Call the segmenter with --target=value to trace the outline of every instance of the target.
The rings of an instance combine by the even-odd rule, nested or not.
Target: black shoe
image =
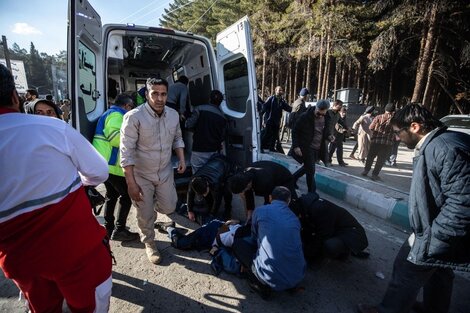
[[[364,171],[360,174],[363,176],[367,176],[368,175],[368,171]]]
[[[375,181],[382,181],[382,179],[377,175],[372,174],[371,177],[372,180]]]
[[[173,221],[169,222],[155,222],[154,227],[154,228],[163,233],[167,233],[167,228],[170,227],[175,227],[175,222]]]
[[[130,232],[129,230],[125,229],[121,230],[115,230],[113,231],[111,236],[110,239],[116,241],[132,241],[137,240],[139,239],[139,235],[138,233]]]
[[[364,259],[369,257],[370,255],[370,253],[368,251],[364,250],[357,252],[351,252],[351,255],[357,258]]]
[[[345,162],[342,162],[338,164],[342,167],[344,167],[348,165],[349,164]]]
[[[272,290],[271,289],[271,288],[259,282],[249,279],[249,285],[251,289],[259,295],[263,300],[267,300],[270,298]]]

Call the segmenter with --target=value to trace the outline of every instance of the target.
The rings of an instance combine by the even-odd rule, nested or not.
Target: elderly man
[[[156,212],[164,214],[170,214],[174,212],[177,201],[177,195],[174,183],[173,169],[171,160],[172,150],[174,150],[179,160],[177,172],[182,174],[186,169],[184,154],[184,144],[179,123],[179,116],[175,110],[165,106],[167,98],[168,84],[166,80],[158,78],[149,78],[146,83],[146,103],[128,112],[124,117],[124,121],[121,130],[121,162],[127,182],[129,195],[137,209],[137,220],[141,233],[141,240],[145,245],[147,255],[151,263],[158,264],[162,259],[154,241],[155,237],[154,223],[156,219]]]
[[[413,171],[408,208],[413,234],[404,242],[395,259],[392,278],[382,302],[376,307],[359,304],[358,310],[365,313],[408,312],[412,309],[416,312],[448,312],[451,300],[454,270],[470,272],[470,183],[470,136],[464,133],[449,131],[424,108],[417,104],[410,104],[395,114],[390,123],[396,136],[411,149],[414,149]],[[421,288],[423,288],[423,302],[415,302]]]

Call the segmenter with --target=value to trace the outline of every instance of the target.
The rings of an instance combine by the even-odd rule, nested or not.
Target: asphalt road
[[[256,294],[251,291],[246,281],[236,276],[224,273],[219,276],[214,275],[209,266],[210,258],[207,252],[181,251],[172,248],[166,235],[157,233],[158,246],[162,252],[164,259],[161,265],[155,266],[148,261],[142,244],[137,242],[129,243],[112,242],[112,247],[118,263],[113,269],[113,291],[110,312],[283,312],[315,312],[320,313],[355,312],[356,303],[377,303],[381,299],[391,275],[394,258],[399,248],[408,235],[388,223],[365,212],[349,208],[345,203],[336,202],[349,210],[365,227],[369,240],[370,259],[349,258],[345,261],[331,261],[318,268],[309,268],[302,284],[306,291],[294,295],[284,292],[278,293],[268,301],[264,301]],[[470,308],[470,275],[456,274],[451,313],[468,313]],[[27,312],[23,301],[18,301],[18,291],[14,284],[0,275],[0,312]],[[181,216],[175,216],[178,226],[192,230],[198,226]],[[128,219],[131,230],[136,231],[135,209],[133,207]],[[235,214],[242,215],[241,204],[238,197],[234,197]],[[302,182],[301,191],[306,188]]]

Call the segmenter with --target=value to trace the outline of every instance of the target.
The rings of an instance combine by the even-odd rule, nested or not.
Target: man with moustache
[[[174,150],[179,160],[177,173],[184,173],[186,166],[184,156],[184,144],[179,123],[179,116],[177,111],[165,106],[168,92],[168,84],[166,80],[159,78],[149,78],[146,83],[146,103],[130,111],[125,115],[121,131],[121,163],[127,182],[129,195],[137,209],[137,219],[141,234],[141,240],[145,245],[147,255],[151,263],[158,264],[162,259],[156,246],[154,224],[157,217],[157,212],[168,215],[174,212],[177,201],[177,195],[174,183],[173,170],[171,160],[172,150]]]

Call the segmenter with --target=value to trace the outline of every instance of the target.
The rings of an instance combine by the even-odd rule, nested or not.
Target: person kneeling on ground
[[[287,168],[275,162],[269,161],[259,161],[254,163],[243,171],[231,177],[229,181],[231,192],[235,194],[240,194],[244,203],[248,221],[250,219],[255,207],[255,202],[254,195],[263,196],[265,205],[270,203],[269,197],[275,186],[284,186],[289,189],[293,198],[297,197],[295,190],[294,180],[293,176]]]
[[[291,193],[286,187],[276,186],[270,197],[271,203],[257,208],[254,212],[252,218],[251,237],[236,238],[232,247],[235,256],[247,271],[250,282],[250,287],[260,294],[263,299],[268,298],[272,290],[277,291],[292,289],[296,287],[304,277],[306,268],[300,233],[301,228],[299,220],[288,206],[291,199]]]
[[[232,167],[225,156],[218,154],[213,156],[195,173],[190,182],[187,195],[187,204],[188,216],[191,221],[196,221],[196,214],[203,215],[202,221],[206,215],[216,216],[222,201],[222,197],[224,198],[225,208],[223,215],[223,219],[229,219],[231,215],[231,210],[232,194],[228,188],[227,183],[227,179],[232,173]],[[201,202],[202,198],[204,199],[203,212],[197,211],[198,206],[196,202]]]
[[[307,193],[291,204],[291,208],[300,218],[302,226],[302,238],[305,256],[308,262],[321,262],[324,258],[337,259],[344,259],[351,255],[363,258],[368,257],[369,253],[363,250],[368,247],[368,240],[364,229],[354,216],[344,209],[330,202],[320,198],[317,193]]]

